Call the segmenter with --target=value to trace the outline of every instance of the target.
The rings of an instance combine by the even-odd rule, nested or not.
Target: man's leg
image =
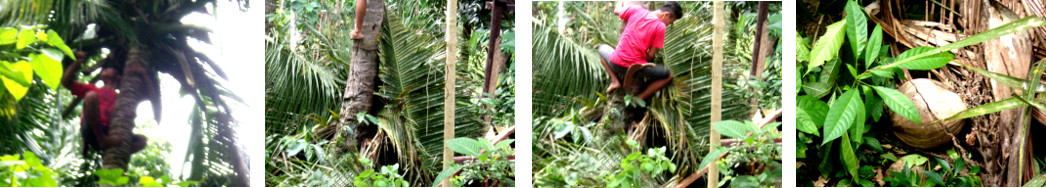
[[[601,64],[610,77],[611,78],[611,82],[609,86],[606,91],[606,93],[609,93],[616,89],[620,88],[621,85],[616,73],[610,66],[609,56],[613,53],[614,49],[608,45],[604,44],[600,44],[598,48],[598,52],[601,57]]]
[[[102,146],[98,150],[103,150],[110,144],[105,140],[107,133],[104,128],[102,123],[101,116],[98,99],[98,94],[94,92],[88,92],[84,98],[82,113],[83,113],[82,120],[86,123],[93,134],[99,146]]]
[[[132,138],[131,147],[131,153],[135,153],[145,148],[147,143],[148,138],[143,135],[139,134],[134,134]]]
[[[362,39],[363,37],[362,32],[361,34],[360,29],[362,26],[363,21],[366,15],[366,1],[368,0],[355,0],[357,1],[356,5],[355,20],[355,25],[353,30],[350,34],[350,39]]]
[[[647,67],[640,71],[646,76],[655,78],[657,79],[653,81],[648,85],[646,90],[645,90],[637,96],[645,101],[646,101],[655,93],[669,84],[673,78],[673,73],[665,67],[660,65],[653,67]]]
[[[88,152],[92,150],[100,150],[97,141],[97,137],[95,136],[93,131],[85,120],[80,123],[80,131],[82,138],[82,148],[81,153],[84,158],[88,158]]]

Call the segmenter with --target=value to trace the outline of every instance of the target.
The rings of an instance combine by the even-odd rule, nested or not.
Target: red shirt
[[[100,118],[104,127],[109,127],[110,113],[114,104],[117,94],[115,90],[103,88],[99,88],[95,85],[75,82],[73,87],[69,88],[74,96],[81,98],[85,97],[87,93],[92,91],[98,94],[99,109],[101,113],[101,117]],[[83,119],[81,116],[81,122]]]
[[[633,5],[620,14],[620,18],[626,21],[626,25],[621,35],[620,41],[611,57],[611,61],[619,66],[628,67],[634,64],[640,64],[647,63],[647,50],[651,48],[663,48],[666,26],[664,22],[659,19],[648,10],[641,6]]]

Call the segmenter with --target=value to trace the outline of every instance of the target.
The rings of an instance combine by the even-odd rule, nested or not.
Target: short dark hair
[[[668,1],[658,9],[662,11],[671,13],[671,16],[675,19],[680,19],[683,15],[681,8],[681,7],[677,2],[673,1]]]

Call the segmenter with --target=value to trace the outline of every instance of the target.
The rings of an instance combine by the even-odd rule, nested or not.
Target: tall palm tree
[[[364,36],[364,38],[353,44],[351,63],[341,106],[340,119],[335,126],[343,125],[355,130],[357,123],[357,114],[369,110],[372,104],[372,99],[373,93],[376,88],[375,81],[378,70],[378,39],[384,18],[384,1],[380,0],[367,0],[366,15],[364,19],[363,28],[357,28]],[[358,147],[356,143],[357,139],[354,131],[349,133],[346,140],[349,147]]]
[[[74,41],[68,46],[97,55],[102,49],[108,49],[109,53],[99,63],[122,67],[124,71],[112,117],[110,134],[123,138],[123,142],[117,147],[112,147],[103,152],[103,168],[126,168],[131,154],[128,148],[134,124],[135,110],[138,103],[144,100],[152,100],[157,119],[160,110],[158,73],[165,73],[175,78],[185,92],[196,100],[197,106],[194,111],[201,114],[206,126],[194,126],[193,131],[206,134],[194,135],[193,145],[211,152],[207,153],[189,152],[194,163],[209,162],[211,166],[197,166],[193,171],[206,171],[204,179],[216,180],[214,185],[247,185],[247,167],[232,130],[233,123],[226,99],[238,100],[231,92],[218,83],[218,79],[225,79],[225,74],[214,61],[189,46],[190,39],[210,43],[209,32],[206,28],[181,23],[182,18],[194,12],[213,13],[216,2],[212,0],[191,1],[187,0],[149,1],[121,0],[90,0],[84,1],[62,0],[47,0],[43,1],[8,1],[3,4],[9,7],[24,7],[0,11],[6,25],[31,25],[42,24],[54,30],[66,41]],[[237,1],[242,9],[247,8],[246,1]],[[95,36],[85,35],[85,31],[90,31]]]

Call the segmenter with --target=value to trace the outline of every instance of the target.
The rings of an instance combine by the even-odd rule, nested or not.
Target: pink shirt
[[[72,88],[68,88],[71,92],[71,94],[79,98],[84,98],[88,92],[95,92],[98,96],[98,100],[100,113],[100,119],[102,122],[102,126],[107,127],[109,126],[110,115],[112,110],[113,109],[117,94],[115,90],[104,88],[100,88],[95,85],[75,82]],[[81,116],[81,122],[84,120]]]
[[[648,10],[641,6],[633,5],[620,14],[620,18],[627,22],[615,51],[611,56],[611,60],[613,63],[626,68],[634,64],[640,64],[647,63],[647,50],[651,48],[663,48],[666,26],[664,22],[659,19]]]

